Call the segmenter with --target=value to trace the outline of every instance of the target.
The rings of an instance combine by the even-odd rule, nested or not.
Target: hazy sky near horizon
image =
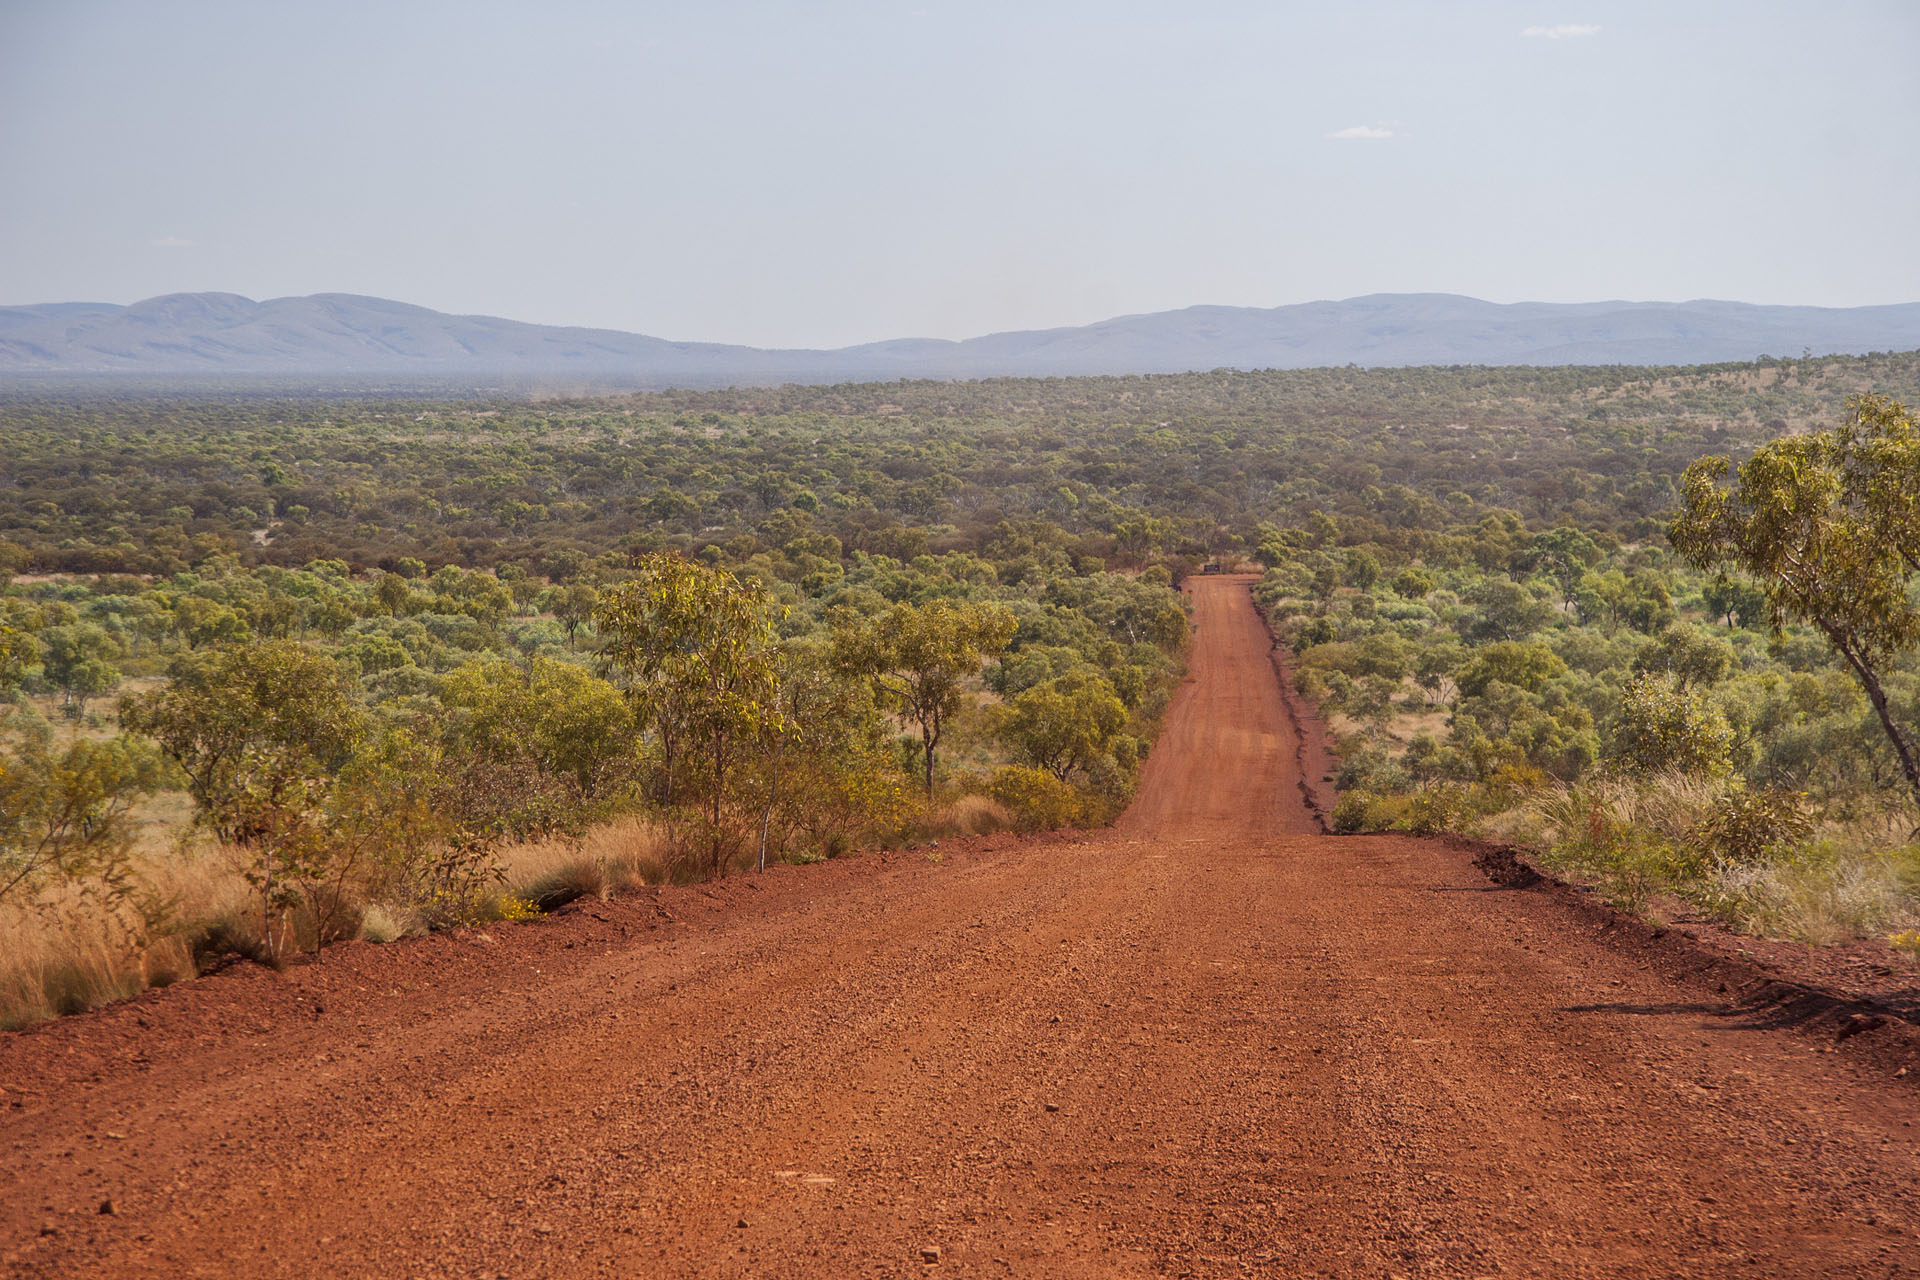
[[[1070,324],[1200,303],[1267,306],[1376,292],[1452,291],[1500,301],[1715,298],[1840,306],[1920,300],[1920,10],[1914,0],[1355,3],[904,0],[900,3],[356,3],[352,0],[0,0],[0,304],[133,300],[174,291],[371,293],[448,311],[635,330],[664,337],[801,347]]]

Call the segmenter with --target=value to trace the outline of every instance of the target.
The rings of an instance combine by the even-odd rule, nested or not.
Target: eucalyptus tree
[[[835,628],[834,653],[836,664],[845,671],[870,677],[879,696],[920,729],[924,783],[927,794],[933,795],[936,753],[952,717],[963,707],[966,697],[964,684],[989,660],[1005,650],[1018,625],[1013,612],[1002,605],[937,598],[921,605],[899,603],[871,620],[839,619]]]
[[[1847,420],[1832,430],[1785,437],[1764,445],[1736,469],[1733,484],[1722,486],[1731,464],[1724,457],[1706,456],[1691,464],[1683,476],[1685,507],[1668,532],[1680,555],[1699,568],[1734,567],[1755,578],[1775,622],[1805,620],[1821,632],[1861,685],[1897,758],[1916,803],[1920,803],[1920,763],[1911,726],[1901,724],[1884,686],[1883,674],[1896,658],[1920,643],[1920,619],[1911,590],[1920,567],[1920,425],[1903,405],[1871,394],[1850,400]]]
[[[635,577],[602,593],[593,615],[602,638],[602,657],[624,684],[640,721],[653,729],[662,747],[665,800],[671,806],[680,773],[699,790],[709,827],[709,871],[717,875],[725,871],[724,813],[730,776],[779,714],[777,700],[776,610],[759,585],[723,569],[703,566],[667,552],[643,556]]]

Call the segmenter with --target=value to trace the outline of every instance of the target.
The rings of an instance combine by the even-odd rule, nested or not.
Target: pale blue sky
[[[0,303],[131,300],[207,288],[263,297],[324,291],[371,293],[447,310],[762,345],[833,345],[904,335],[957,337],[1207,303],[1267,306],[1380,291],[1450,291],[1499,300],[1696,299],[1843,305],[1920,300],[1920,10],[1915,1],[1364,3],[905,0],[901,3],[352,3],[347,0],[0,0]]]

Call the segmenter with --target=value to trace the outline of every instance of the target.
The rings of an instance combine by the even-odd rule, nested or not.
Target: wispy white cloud
[[[192,247],[193,241],[170,235],[164,237],[153,239],[150,243],[152,247],[170,249]]]
[[[1553,40],[1588,37],[1597,34],[1602,28],[1596,24],[1558,24],[1553,26],[1537,25],[1526,27],[1522,32],[1523,37],[1548,39]]]
[[[1393,130],[1384,127],[1364,125],[1356,125],[1329,133],[1325,137],[1332,140],[1375,140],[1395,137]]]

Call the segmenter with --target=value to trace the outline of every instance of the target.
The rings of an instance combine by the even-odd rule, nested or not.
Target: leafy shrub
[[[1441,783],[1422,787],[1408,798],[1406,810],[1400,824],[1405,830],[1418,835],[1429,835],[1444,832],[1463,832],[1479,812],[1471,793],[1466,787]]]
[[[28,726],[17,749],[0,750],[0,902],[13,895],[27,900],[47,885],[93,885],[112,903],[127,893],[127,862],[133,836],[132,806],[158,788],[166,773],[161,759],[149,746],[127,737],[104,742],[82,738],[56,750],[49,732],[37,724]]]
[[[1554,784],[1553,776],[1535,765],[1520,763],[1507,763],[1497,766],[1486,780],[1486,785],[1491,798],[1505,806],[1550,789]]]
[[[996,771],[989,786],[989,794],[1012,814],[1016,826],[1022,830],[1049,830],[1072,825],[1082,820],[1084,809],[1082,797],[1076,789],[1043,770],[1021,765],[1008,765]]]
[[[1689,835],[1689,841],[1708,857],[1740,865],[1759,863],[1808,840],[1814,831],[1814,818],[1803,794],[1783,790],[1734,787],[1714,805]]]
[[[1700,697],[1668,675],[1648,674],[1635,677],[1624,689],[1612,728],[1609,757],[1637,773],[1672,771],[1713,775],[1727,772],[1731,734],[1725,720]]]
[[[1377,794],[1364,790],[1342,792],[1330,817],[1330,824],[1336,833],[1347,834],[1392,830],[1403,827],[1411,804],[1409,797]]]
[[[1336,833],[1349,834],[1367,830],[1369,809],[1376,798],[1363,791],[1347,791],[1340,795],[1331,814],[1331,826]]]

